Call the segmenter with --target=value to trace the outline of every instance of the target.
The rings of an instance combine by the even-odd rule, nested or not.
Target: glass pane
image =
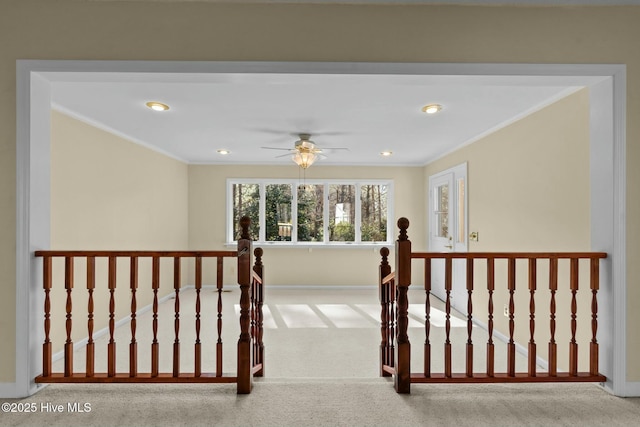
[[[355,185],[329,185],[329,241],[355,241]]]
[[[292,189],[290,184],[270,184],[265,187],[266,194],[265,219],[266,232],[265,237],[266,241],[291,241],[292,221],[291,209]]]
[[[309,242],[323,242],[323,217],[324,185],[307,185],[298,187],[298,194],[297,233],[298,241]]]
[[[387,185],[363,185],[361,188],[361,241],[369,241],[378,242],[387,240]]]
[[[448,184],[444,184],[437,187],[435,193],[435,201],[434,205],[435,207],[436,229],[436,237],[449,237],[449,214],[448,210],[449,202],[449,189]]]
[[[465,180],[461,178],[457,180],[457,207],[456,211],[457,217],[457,243],[464,243],[466,234],[465,225]]]
[[[235,241],[240,237],[241,231],[239,223],[240,218],[248,215],[251,220],[251,225],[249,230],[252,240],[258,240],[259,236],[259,211],[260,193],[258,184],[232,184],[233,198],[233,234]]]

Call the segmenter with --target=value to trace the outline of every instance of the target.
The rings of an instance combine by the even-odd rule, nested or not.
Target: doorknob
[[[449,236],[449,245],[444,245],[445,248],[452,249],[453,247],[453,241],[452,236]]]

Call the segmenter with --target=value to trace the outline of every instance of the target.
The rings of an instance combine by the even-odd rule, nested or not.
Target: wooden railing
[[[251,392],[253,376],[262,376],[264,372],[263,317],[262,313],[263,297],[263,281],[262,248],[255,248],[256,263],[252,267],[252,242],[248,234],[250,220],[245,216],[241,221],[242,233],[236,251],[37,251],[34,256],[43,258],[44,320],[43,366],[41,375],[34,380],[38,383],[174,383],[178,382],[237,383],[237,393],[244,394]],[[222,338],[223,316],[223,262],[225,258],[237,258],[237,277],[240,290],[240,335],[237,345],[237,374],[233,376],[223,374],[223,343]],[[201,311],[201,293],[203,282],[203,264],[206,259],[214,259],[216,271],[217,313],[215,329],[217,333],[215,372],[202,372]],[[137,313],[138,309],[139,259],[151,258],[152,321],[151,364],[150,372],[142,373],[138,371]],[[161,259],[173,259],[174,314],[173,318],[174,338],[172,345],[172,372],[160,372],[160,343],[158,337],[159,315],[159,292],[161,280]],[[117,260],[122,258],[128,259],[130,277],[127,290],[130,294],[130,315],[129,372],[117,372],[116,367],[116,342],[114,337],[116,321]],[[181,308],[182,266],[185,259],[194,259],[195,315],[194,372],[180,372],[181,343],[179,330],[186,325],[180,320],[185,307]],[[64,287],[66,294],[65,319],[64,372],[52,372],[51,307],[50,291],[56,286],[52,267],[54,258],[64,258]],[[107,372],[96,372],[95,365],[94,316],[94,292],[96,288],[96,259],[108,259],[107,284],[109,299],[101,304],[108,304],[108,319]],[[86,267],[86,291],[88,295],[86,311],[82,316],[73,308],[74,284],[74,265],[77,259],[83,260]],[[75,372],[73,364],[74,343],[72,339],[72,332],[78,323],[75,319],[85,319],[87,335],[85,372]]]
[[[380,277],[381,322],[380,371],[381,376],[393,376],[396,392],[410,393],[410,383],[442,383],[457,382],[476,383],[499,382],[602,382],[607,379],[599,373],[598,360],[597,321],[600,260],[606,258],[606,254],[598,252],[580,253],[413,253],[407,234],[409,222],[405,217],[397,221],[400,232],[395,248],[396,270],[392,272],[388,260],[389,250],[383,247],[380,252],[382,259],[379,269]],[[424,263],[425,319],[423,372],[413,372],[411,368],[411,345],[408,334],[408,290],[411,283],[411,259],[422,259]],[[466,260],[466,277],[463,285],[467,292],[466,323],[467,334],[464,372],[452,372],[451,305],[453,259]],[[444,261],[444,304],[445,316],[443,352],[444,366],[443,372],[433,372],[432,365],[431,318],[432,262],[436,258]],[[507,268],[506,291],[508,295],[508,340],[506,344],[506,372],[495,372],[494,292],[501,285],[496,283],[496,261],[500,259],[506,260]],[[472,331],[476,321],[473,312],[474,283],[475,279],[474,268],[479,263],[486,264],[487,318],[486,369],[482,372],[474,372],[474,352],[477,348],[473,340]],[[589,286],[591,293],[591,339],[589,343],[589,372],[578,372],[577,313],[577,294],[579,290],[579,269],[581,259],[589,263]],[[522,318],[529,335],[526,372],[516,372],[516,343],[514,337],[516,325],[515,299],[516,287],[516,260],[526,260],[528,264],[527,275],[527,290],[529,294],[529,311]],[[549,276],[548,285],[550,306],[549,317],[548,369],[541,371],[537,365],[537,344],[535,340],[536,322],[536,296],[538,277],[538,265],[548,262]],[[568,260],[569,266],[568,290],[570,294],[570,305],[566,309],[570,319],[570,337],[568,341],[568,369],[562,373],[558,368],[558,348],[559,344],[556,340],[557,316],[558,312],[556,294],[559,288],[559,260]]]

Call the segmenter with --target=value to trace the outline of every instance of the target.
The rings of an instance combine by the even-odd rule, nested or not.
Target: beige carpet
[[[374,291],[312,291],[270,290],[267,296],[270,314],[265,323],[266,367],[267,377],[256,380],[252,394],[238,396],[234,385],[51,385],[28,399],[4,401],[35,409],[35,413],[0,413],[0,426],[197,426],[201,425],[230,426],[423,426],[428,425],[485,426],[633,426],[640,425],[640,399],[625,399],[613,397],[594,384],[448,385],[412,385],[412,395],[396,395],[390,380],[378,377],[378,347],[380,338],[375,311],[379,309]],[[237,339],[235,321],[225,320],[230,330],[225,340],[231,353],[225,356],[225,372],[234,372],[233,345]],[[117,333],[119,348],[118,364],[126,370],[126,345],[129,329],[125,324]],[[145,353],[149,338],[142,333],[147,328],[144,315],[139,317],[140,364],[149,359]],[[225,294],[225,319],[233,319],[237,292]],[[423,338],[418,316],[414,316],[410,332],[413,342],[420,343]],[[186,314],[180,337],[185,352],[189,352],[190,333]],[[171,348],[173,329],[170,323],[161,332],[161,344]],[[69,405],[89,403],[90,412],[69,413]],[[452,327],[455,340],[464,342],[466,327]],[[172,301],[168,301],[161,309],[164,317],[171,318]],[[47,412],[47,404],[62,405],[64,412]],[[79,350],[76,359],[76,368],[83,367],[84,351]],[[187,354],[182,357],[184,370],[189,370],[192,358]],[[181,299],[187,308],[192,297],[186,292]],[[104,356],[99,352],[97,366],[105,366]],[[161,364],[169,368],[171,358],[165,357]],[[206,336],[215,336],[214,328],[206,330]],[[482,342],[482,331],[476,327],[478,340]],[[215,366],[214,360],[208,356],[207,365]],[[421,360],[417,352],[413,360]]]
[[[594,385],[585,384],[563,385],[413,385],[412,395],[397,395],[389,382],[383,379],[367,380],[266,380],[258,382],[250,395],[236,395],[233,385],[52,385],[34,396],[18,402],[33,402],[39,407],[35,414],[0,413],[0,425],[5,426],[298,426],[574,426],[636,426],[640,424],[640,399],[624,399],[611,396]],[[91,413],[49,413],[40,411],[40,405],[48,402],[67,406],[68,402],[91,403]]]

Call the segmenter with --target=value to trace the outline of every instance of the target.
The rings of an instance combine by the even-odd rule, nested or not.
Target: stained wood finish
[[[510,376],[515,376],[515,359],[516,353],[514,337],[515,325],[515,310],[514,295],[516,287],[516,259],[510,258],[508,261],[508,279],[509,301],[509,341],[507,345],[508,354],[507,355],[507,371]]]
[[[451,301],[452,279],[452,262],[451,258],[445,259],[445,291],[446,295],[445,304],[445,331],[444,354],[444,373],[446,377],[451,377],[452,369],[450,333],[451,329]]]
[[[431,373],[431,354],[430,331],[430,325],[431,307],[430,296],[432,283],[431,282],[432,278],[431,261],[430,259],[424,259],[424,274],[425,298],[425,333],[424,356],[424,376],[429,377]]]
[[[194,347],[194,376],[197,377],[201,376],[201,362],[202,358],[201,349],[200,333],[201,325],[201,303],[200,294],[202,286],[202,256],[196,256],[195,261],[195,287],[196,293],[195,314],[195,325],[196,339]]]
[[[256,265],[251,265],[251,241],[248,235],[250,221],[246,217],[240,222],[244,233],[238,244],[238,251],[37,251],[35,255],[43,258],[44,322],[43,364],[42,374],[35,379],[39,383],[63,382],[72,383],[92,382],[97,383],[237,383],[239,393],[249,393],[251,389],[251,377],[264,375],[263,311],[264,295],[264,275],[262,261],[263,250],[259,248],[255,249]],[[222,311],[223,259],[232,257],[238,259],[238,280],[241,290],[240,337],[238,343],[238,376],[223,375]],[[218,297],[216,359],[216,373],[202,373],[201,299],[203,259],[216,258]],[[195,327],[196,331],[194,373],[180,373],[180,346],[181,308],[180,299],[182,258],[194,258],[196,298],[195,309]],[[161,280],[160,262],[162,258],[174,258],[173,283],[175,295],[174,316],[173,369],[168,373],[159,371],[160,345],[158,338],[159,317],[158,296]],[[139,277],[138,258],[152,258],[151,288],[153,293],[152,314],[151,372],[143,373],[138,372],[137,347],[137,321]],[[86,282],[88,298],[86,312],[88,339],[86,350],[86,369],[84,373],[73,372],[73,343],[72,339],[73,315],[72,293],[74,285],[74,260],[82,257],[86,262],[87,277]],[[115,323],[117,282],[117,264],[119,258],[127,258],[129,262],[130,319],[129,366],[128,372],[116,372],[116,359]],[[66,297],[64,318],[66,337],[64,344],[65,355],[64,372],[52,373],[51,310],[50,292],[53,286],[52,263],[56,257],[65,259],[64,282]],[[107,280],[108,298],[108,317],[107,372],[95,372],[95,345],[93,337],[96,276],[96,258],[106,258],[108,262]]]
[[[157,338],[158,328],[158,292],[160,285],[160,257],[154,255],[152,262],[152,278],[153,300],[153,308],[152,333],[153,333],[151,361],[151,377],[157,377],[159,373],[159,343]]]
[[[530,319],[529,323],[530,337],[528,348],[528,372],[529,376],[534,377],[536,376],[536,345],[534,337],[535,331],[535,293],[537,285],[537,259],[529,259],[529,270],[528,281],[530,296],[529,310],[530,312]]]
[[[400,233],[396,246],[396,272],[391,272],[385,258],[389,251],[381,251],[383,258],[380,268],[381,332],[381,360],[386,360],[382,349],[390,343],[393,336],[397,338],[398,348],[407,343],[404,307],[408,306],[406,289],[410,286],[411,268],[410,259],[423,259],[425,263],[425,339],[424,372],[411,372],[410,359],[400,351],[396,351],[396,357],[405,357],[404,364],[397,359],[395,363],[381,363],[381,375],[393,375],[397,392],[408,393],[411,387],[405,385],[408,364],[410,383],[465,383],[516,382],[601,382],[607,379],[598,372],[597,317],[597,292],[599,288],[599,260],[607,257],[606,253],[574,252],[559,253],[549,252],[533,253],[529,252],[435,253],[411,253],[407,234],[408,220],[401,218],[398,222]],[[452,267],[453,259],[467,259],[466,287],[468,295],[467,312],[467,355],[465,372],[451,372],[451,317]],[[430,361],[430,315],[431,259],[444,259],[445,315],[444,372],[437,373],[432,372]],[[472,364],[474,348],[472,338],[473,321],[474,262],[478,259],[486,260],[487,272],[488,313],[487,317],[488,339],[486,353],[487,366],[486,373],[474,373]],[[505,259],[507,263],[508,320],[507,367],[506,372],[495,373],[494,343],[493,338],[494,321],[495,259]],[[569,372],[557,372],[556,314],[556,294],[558,290],[558,262],[569,262],[570,268],[569,290],[571,294],[571,306],[566,308],[571,312],[571,330]],[[579,263],[581,259],[590,260],[591,319],[590,365],[589,372],[578,372],[578,344],[576,339],[577,319],[577,294],[579,290]],[[550,297],[550,311],[549,372],[536,372],[537,343],[535,339],[536,327],[536,297],[538,277],[538,260],[549,260],[548,290]],[[519,259],[526,260],[528,268],[528,281],[529,307],[528,320],[529,332],[527,372],[516,372],[514,330],[524,324],[524,317],[516,323],[515,302],[517,287],[517,263]],[[388,298],[384,284],[393,285],[398,286],[396,312],[385,307],[393,305],[393,298]],[[395,320],[397,327],[395,335],[391,329]]]
[[[131,339],[129,352],[130,360],[130,368],[129,372],[131,378],[137,376],[137,344],[136,337],[137,319],[136,321],[137,305],[136,293],[138,286],[138,257],[130,257],[130,277],[131,299],[131,319],[130,323],[131,335]]]
[[[238,241],[238,252],[237,256],[238,270],[238,281],[240,288],[240,335],[237,346],[237,374],[238,378],[237,389],[237,394],[247,394],[251,392],[252,386],[252,375],[251,370],[252,366],[250,323],[250,290],[252,275],[252,242],[250,238],[248,230],[250,222],[249,217],[243,217],[240,222],[242,229],[241,237]]]
[[[108,325],[109,331],[108,354],[107,368],[109,377],[115,376],[116,370],[116,343],[114,338],[115,328],[115,301],[116,277],[116,262],[117,258],[114,256],[109,256],[108,261],[108,275],[109,303],[109,320]]]
[[[400,218],[397,224],[400,230],[396,246],[396,276],[395,281],[397,300],[397,316],[396,323],[397,327],[396,336],[395,365],[396,373],[394,377],[394,382],[395,388],[398,393],[410,393],[410,386],[411,380],[410,375],[411,345],[408,336],[408,288],[411,282],[411,243],[406,232],[409,226],[409,221],[405,218]]]
[[[71,257],[65,257],[65,278],[66,300],[66,320],[65,324],[66,334],[66,339],[64,347],[64,366],[65,377],[73,376],[73,342],[71,337],[72,329],[72,293],[74,281],[74,259]]]
[[[174,330],[175,336],[173,348],[173,376],[178,377],[180,373],[180,343],[179,339],[180,321],[180,299],[181,277],[181,266],[179,257],[174,257],[174,289],[175,293],[174,308],[175,315],[174,316]]]
[[[384,366],[390,366],[389,347],[389,291],[390,283],[384,279],[391,273],[391,267],[388,261],[389,249],[385,247],[380,249],[381,261],[379,268],[379,300],[381,305],[380,322],[381,341],[380,346],[380,353],[379,357],[380,363],[380,376],[391,376],[391,374],[384,370]]]
[[[473,343],[472,339],[473,317],[472,313],[473,311],[472,297],[474,285],[474,259],[467,259],[466,274],[466,285],[468,294],[467,307],[467,332],[468,336],[466,348],[466,375],[470,377],[473,376]]]
[[[493,295],[495,288],[495,258],[487,258],[487,286],[489,298],[488,299],[488,328],[487,359],[487,377],[494,377],[495,362],[494,355],[493,331],[494,325],[493,314],[494,310]]]
[[[94,321],[94,303],[93,294],[95,287],[95,257],[89,256],[86,261],[87,265],[87,277],[86,284],[88,292],[88,303],[87,307],[88,317],[87,325],[88,333],[88,340],[86,348],[86,368],[85,372],[87,377],[93,377],[95,370],[95,344],[93,339]]]
[[[45,293],[44,308],[44,334],[45,338],[43,346],[43,376],[50,376],[52,372],[52,353],[50,337],[51,319],[51,313],[50,292],[52,285],[52,259],[47,257],[43,261],[43,288]]]
[[[557,291],[558,279],[558,258],[551,258],[549,261],[549,271],[550,309],[550,337],[548,355],[548,368],[550,376],[557,376],[557,345],[555,340],[556,324],[556,301],[555,296]]]
[[[223,260],[220,256],[217,260],[217,291],[218,295],[217,306],[217,332],[216,355],[216,372],[217,376],[221,377],[223,372],[223,353],[222,330],[222,313],[223,305],[222,301],[223,281]]]
[[[265,369],[263,334],[264,330],[263,322],[264,318],[263,314],[264,292],[264,267],[262,262],[263,248],[257,248],[254,250],[255,262],[253,268],[253,279],[252,284],[255,295],[254,294],[255,305],[252,309],[255,313],[256,324],[255,324],[256,332],[254,338],[254,376],[260,377],[264,376]]]

